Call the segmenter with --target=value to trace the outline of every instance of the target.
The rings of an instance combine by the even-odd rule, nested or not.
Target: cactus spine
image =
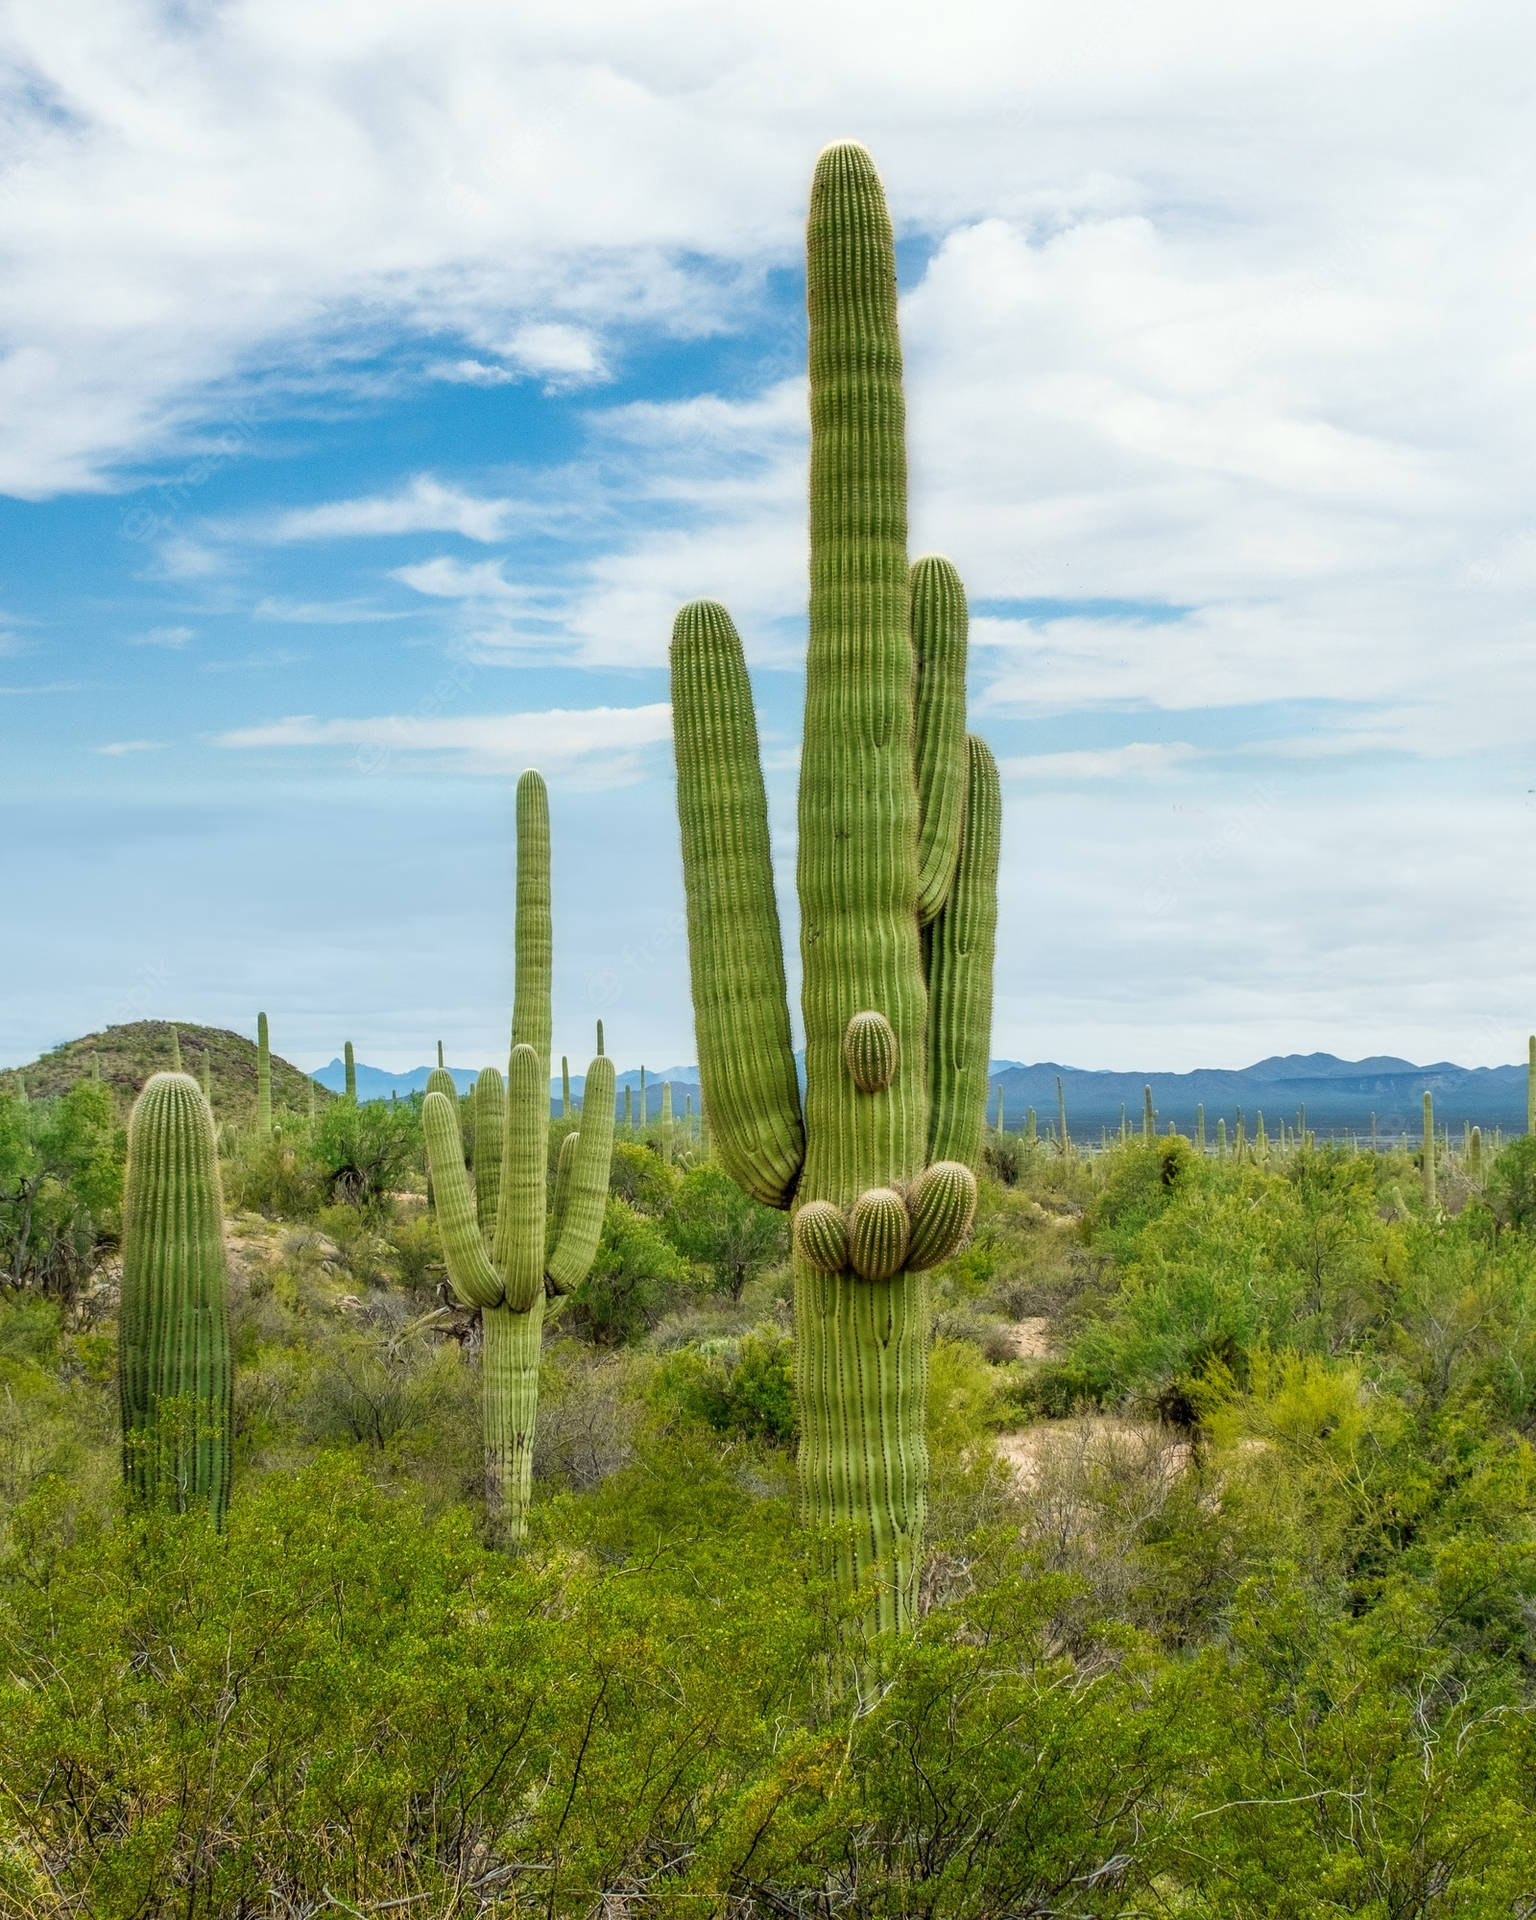
[[[130,1114],[123,1220],[123,1273],[119,1339],[119,1381],[125,1479],[136,1497],[184,1510],[204,1506],[221,1525],[228,1500],[231,1453],[231,1371],[222,1208],[214,1121],[195,1081],[183,1073],[152,1075]]]
[[[257,1131],[262,1137],[270,1136],[272,1129],[272,1099],[268,1017],[264,1011],[258,1014],[257,1113]]]
[[[552,1215],[546,1215],[551,1030],[552,938],[548,801],[543,779],[533,771],[523,773],[517,788],[516,971],[511,1053],[506,1085],[493,1067],[481,1072],[475,1089],[475,1194],[471,1197],[455,1098],[442,1086],[430,1086],[423,1107],[423,1125],[450,1283],[461,1301],[482,1314],[484,1435],[487,1514],[493,1536],[509,1545],[522,1539],[529,1496],[546,1292],[569,1293],[589,1272],[602,1227],[614,1130],[615,1090],[612,1063],[600,1054],[589,1065],[580,1128],[562,1141]]]
[[[356,1065],[353,1043],[349,1039],[344,1043],[345,1097],[355,1102],[357,1097]]]
[[[1426,1090],[1423,1096],[1423,1126],[1422,1159],[1423,1190],[1427,1208],[1434,1209],[1437,1204],[1436,1179],[1436,1138],[1434,1122],[1432,1093]]]
[[[811,602],[798,844],[806,1088],[803,1115],[793,1054],[756,726],[742,645],[724,608],[704,601],[683,608],[673,628],[672,686],[692,984],[704,1104],[722,1163],[747,1193],[795,1213],[796,1362],[802,1510],[832,1537],[839,1575],[862,1594],[866,1629],[907,1622],[926,1504],[927,1268],[950,1255],[969,1229],[986,1110],[1001,801],[996,769],[986,745],[964,735],[965,596],[953,566],[932,556],[907,567],[904,422],[893,241],[883,193],[867,151],[845,143],[822,153],[813,178],[807,243],[811,426]]]

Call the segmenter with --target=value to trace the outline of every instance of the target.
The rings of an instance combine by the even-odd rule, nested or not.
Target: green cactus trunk
[[[1470,1174],[1475,1178],[1480,1176],[1482,1169],[1482,1139],[1480,1126],[1473,1126],[1470,1131],[1467,1154]]]
[[[344,1044],[345,1098],[355,1102],[357,1097],[357,1087],[355,1057],[353,1043],[348,1039]]]
[[[674,1121],[670,1080],[662,1083],[662,1090],[659,1129],[659,1148],[662,1159],[670,1164],[674,1156]]]
[[[1527,1134],[1536,1134],[1536,1035],[1530,1035],[1528,1041],[1527,1108]]]
[[[1219,1117],[1217,1124],[1217,1157],[1219,1161],[1225,1161],[1227,1154],[1227,1129],[1224,1117]]]
[[[597,1250],[606,1199],[614,1128],[615,1089],[612,1062],[600,1055],[589,1064],[580,1127],[563,1140],[551,1216],[546,1219],[550,1091],[552,936],[548,799],[542,779],[530,771],[519,780],[517,796],[516,969],[511,1055],[506,1083],[495,1068],[482,1069],[475,1086],[474,1193],[467,1178],[454,1083],[445,1068],[434,1069],[423,1106],[423,1128],[450,1283],[461,1302],[482,1312],[485,1491],[489,1534],[497,1544],[514,1545],[524,1537],[530,1493],[546,1293],[571,1291],[587,1275]]]
[[[1061,1078],[1056,1076],[1056,1085],[1058,1100],[1058,1122],[1060,1138],[1064,1157],[1070,1157],[1070,1137],[1068,1129],[1063,1084]]]
[[[562,1055],[561,1064],[562,1092],[561,1097],[561,1118],[568,1118],[571,1114],[571,1086],[568,1057]]]
[[[1436,1172],[1436,1136],[1434,1123],[1432,1094],[1427,1090],[1423,1095],[1422,1177],[1425,1202],[1428,1209],[1435,1209],[1437,1205]]]
[[[268,1017],[264,1011],[258,1014],[258,1030],[257,1133],[263,1137],[271,1135],[273,1121]]]
[[[1151,1086],[1146,1084],[1144,1092],[1143,1139],[1148,1142],[1155,1137],[1155,1114]]]
[[[989,751],[964,735],[965,597],[952,565],[934,557],[907,567],[904,421],[893,240],[882,189],[866,151],[842,144],[822,153],[813,178],[807,248],[811,423],[811,601],[797,857],[806,1056],[803,1121],[791,1040],[756,727],[741,642],[723,607],[698,602],[680,611],[672,635],[673,702],[692,983],[704,1105],[723,1164],[747,1193],[794,1213],[799,1476],[804,1516],[831,1541],[839,1575],[861,1593],[866,1632],[909,1621],[926,1502],[927,1268],[948,1257],[967,1232],[975,1201],[974,1168],[986,1119],[1001,790]]]
[[[1196,1116],[1196,1150],[1203,1157],[1206,1152],[1206,1138],[1205,1119],[1203,1105],[1197,1103]]]
[[[130,1116],[123,1218],[123,1275],[119,1333],[119,1381],[125,1479],[137,1499],[185,1511],[204,1506],[221,1525],[228,1501],[231,1462],[232,1384],[221,1195],[214,1124],[206,1102],[191,1076],[174,1073],[152,1075]]]

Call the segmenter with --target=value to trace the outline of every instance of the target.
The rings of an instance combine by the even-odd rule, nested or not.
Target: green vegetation
[[[633,1893],[676,1913],[931,1915],[1469,1915],[1518,1912],[1536,1873],[1536,1396],[1536,1137],[1514,1141],[1477,1176],[1469,1151],[1441,1152],[1436,1209],[1425,1206],[1411,1154],[1282,1147],[1219,1160],[1165,1135],[1066,1158],[1016,1134],[1013,1184],[987,1173],[966,1249],[928,1272],[930,1497],[910,1631],[877,1641],[879,1686],[846,1692],[836,1681],[861,1613],[793,1512],[791,1455],[799,1440],[783,1215],[749,1202],[720,1166],[620,1142],[593,1270],[543,1329],[532,1504],[517,1554],[490,1547],[474,1410],[486,1361],[479,1314],[442,1303],[440,1226],[425,1216],[417,1103],[401,1104],[411,1146],[398,1189],[343,1205],[306,1177],[295,1214],[233,1213],[228,1233],[234,1477],[227,1521],[124,1502],[117,1465],[115,1189],[104,1179],[93,1275],[10,1287],[0,1317],[0,1909],[96,1919],[317,1909],[539,1911],[574,1919]],[[122,1160],[107,1090],[86,1080],[63,1099],[0,1098],[0,1119],[95,1142],[71,1163],[99,1177]],[[738,1289],[726,1247],[747,1208],[764,1235]],[[309,1166],[303,1122],[286,1149]]]
[[[844,143],[823,151],[812,184],[807,249],[811,421],[809,658],[800,781],[798,871],[806,1044],[804,1117],[794,1059],[755,716],[741,641],[724,607],[697,601],[677,614],[671,649],[674,726],[696,1036],[714,1153],[748,1197],[795,1213],[800,1483],[805,1508],[874,1633],[912,1616],[926,1496],[927,1283],[906,1261],[924,1169],[946,1163],[968,1204],[929,1211],[922,1236],[931,1261],[948,1254],[968,1227],[985,1116],[1001,805],[996,769],[986,745],[965,734],[966,601],[956,569],[938,556],[907,564],[904,420],[894,244],[882,188],[866,150]]]

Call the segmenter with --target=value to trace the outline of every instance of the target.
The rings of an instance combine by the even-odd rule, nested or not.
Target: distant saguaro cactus
[[[476,1086],[476,1195],[471,1198],[455,1096],[433,1086],[423,1102],[423,1125],[450,1283],[464,1305],[481,1309],[483,1340],[483,1398],[487,1514],[494,1537],[510,1544],[522,1539],[529,1496],[546,1292],[568,1293],[586,1277],[597,1249],[607,1195],[614,1126],[614,1071],[601,1053],[589,1064],[580,1128],[565,1135],[557,1162],[552,1215],[546,1219],[550,1089],[552,938],[548,799],[542,778],[530,770],[518,782],[513,1041],[505,1090],[495,1069],[482,1071]],[[492,1175],[492,1141],[498,1108],[502,1116],[499,1178]]]
[[[355,1102],[357,1097],[357,1085],[355,1055],[352,1041],[347,1040],[344,1045],[345,1098]]]
[[[1199,1154],[1204,1156],[1206,1149],[1206,1134],[1203,1104],[1197,1103],[1196,1114],[1196,1147]]]
[[[1152,1091],[1148,1083],[1144,1089],[1143,1139],[1149,1141],[1155,1137],[1155,1113],[1153,1103]]]
[[[571,1086],[568,1057],[562,1054],[561,1063],[562,1095],[561,1100],[561,1117],[569,1117],[571,1113]]]
[[[1527,1107],[1527,1134],[1536,1134],[1536,1033],[1528,1038]]]
[[[258,1014],[257,1113],[257,1132],[264,1137],[271,1135],[273,1118],[272,1107],[271,1073],[268,1017],[264,1011]]]
[[[222,1524],[229,1493],[231,1453],[231,1370],[222,1207],[215,1131],[211,1113],[194,1079],[182,1073],[159,1073],[149,1079],[130,1115],[123,1215],[123,1270],[119,1333],[119,1382],[125,1479],[137,1498],[185,1510],[205,1505],[216,1524]]]
[[[1468,1160],[1469,1170],[1474,1178],[1480,1177],[1482,1169],[1482,1139],[1480,1126],[1473,1125],[1468,1145]]]
[[[1058,1121],[1061,1149],[1064,1157],[1070,1157],[1071,1146],[1062,1078],[1058,1075],[1055,1080],[1058,1099]]]
[[[662,1083],[661,1105],[659,1127],[659,1146],[662,1159],[670,1164],[674,1155],[674,1122],[671,1085],[669,1080]]]
[[[1433,1113],[1432,1093],[1426,1090],[1423,1095],[1422,1173],[1424,1197],[1428,1207],[1434,1209],[1437,1205],[1436,1174],[1436,1137]]]
[[[807,238],[810,393],[810,633],[799,794],[798,881],[806,1052],[804,1114],[792,1044],[756,722],[742,644],[724,606],[696,601],[677,614],[670,655],[693,1002],[705,1106],[721,1163],[748,1195],[793,1213],[801,1508],[833,1540],[838,1574],[864,1597],[867,1628],[909,1621],[926,1503],[927,1269],[950,1256],[970,1228],[986,1114],[1001,797],[989,749],[965,733],[966,599],[955,567],[935,556],[907,565],[904,421],[893,236],[882,187],[866,149],[849,142],[826,148],[815,166]]]
[[[172,1071],[179,1074],[183,1071],[182,1056],[178,1029],[173,1025],[171,1029],[172,1057]]]

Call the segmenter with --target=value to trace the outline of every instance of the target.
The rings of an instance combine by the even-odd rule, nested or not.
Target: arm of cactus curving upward
[[[493,1243],[498,1216],[506,1115],[506,1089],[501,1075],[495,1067],[485,1067],[479,1073],[474,1090],[474,1143],[473,1154],[477,1222],[484,1240]]]
[[[974,1168],[979,1154],[987,1096],[1001,823],[1000,785],[995,760],[985,743],[973,736],[967,740],[968,770],[965,824],[961,854],[950,899],[931,929],[929,960],[930,1121],[928,1163],[947,1161]]]
[[[579,1141],[579,1132],[571,1131],[562,1139],[557,1159],[553,1198],[547,1232],[547,1245],[551,1252],[558,1243],[567,1216],[570,1188]]]
[[[502,1304],[503,1286],[487,1254],[476,1220],[465,1164],[456,1106],[442,1092],[428,1092],[423,1107],[423,1126],[439,1224],[450,1281],[456,1295],[467,1306],[492,1307]]]
[[[961,847],[966,787],[965,688],[968,616],[963,586],[954,564],[941,556],[926,556],[916,561],[910,571],[911,623],[916,672],[914,748],[920,812],[918,902],[918,922],[925,927],[941,911],[953,884]]]
[[[531,769],[519,777],[516,800],[516,844],[515,975],[512,1044],[528,1044],[535,1050],[547,1080],[552,1038],[552,933],[550,825],[547,790],[541,776]]]
[[[679,611],[672,631],[671,666],[678,801],[687,905],[690,969],[701,1077],[718,1155],[739,1185],[760,1202],[781,1208],[789,1205],[804,1159],[804,1133],[792,1039],[755,716],[742,645],[727,610],[712,602],[694,602]]]
[[[564,1219],[547,1267],[547,1278],[556,1292],[569,1293],[588,1275],[598,1245],[608,1192],[614,1125],[615,1075],[612,1060],[601,1056],[589,1065],[583,1101],[581,1126],[572,1156],[564,1198]]]
[[[505,1304],[514,1311],[527,1312],[541,1296],[544,1270],[548,1124],[548,1070],[532,1045],[520,1044],[511,1049],[500,1207],[493,1250],[495,1268],[505,1279]]]

